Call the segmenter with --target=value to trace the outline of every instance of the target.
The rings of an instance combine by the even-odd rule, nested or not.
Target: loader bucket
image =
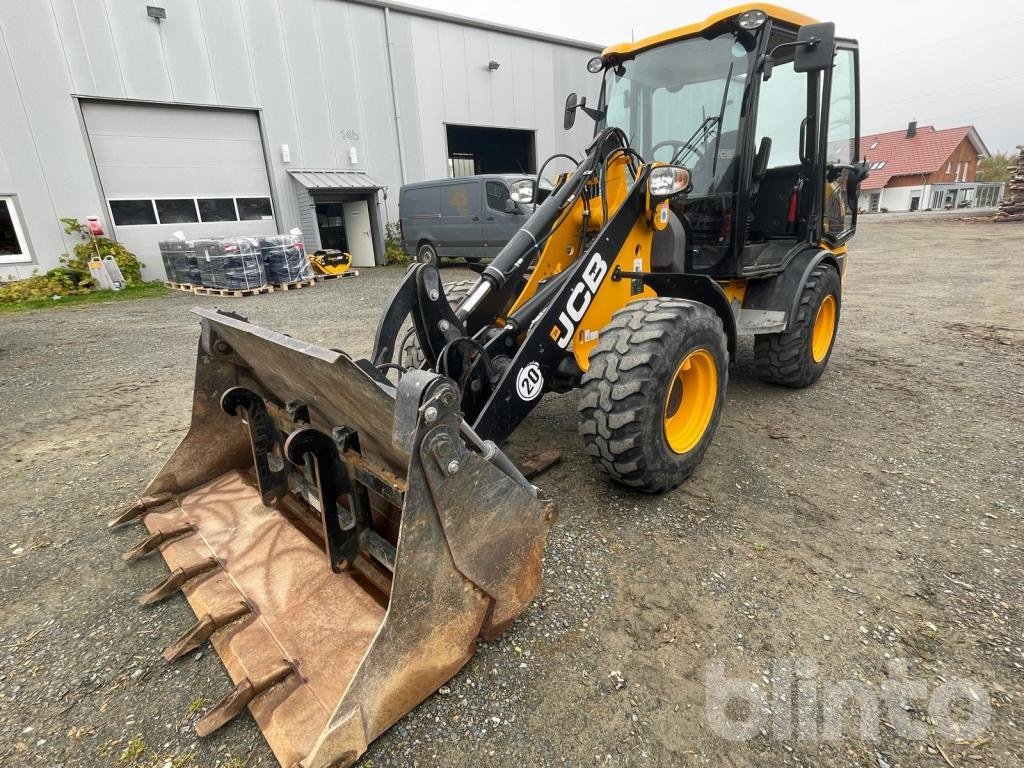
[[[454,675],[472,656],[477,637],[492,638],[512,622],[539,589],[542,552],[555,511],[492,444],[481,444],[461,420],[454,382],[435,374],[411,370],[393,387],[370,364],[260,328],[231,314],[197,309],[201,325],[191,428],[142,496],[112,524],[141,519],[151,535],[125,555],[128,560],[159,549],[172,573],[139,600],[151,604],[181,590],[199,620],[164,649],[169,662],[210,641],[236,685],[196,726],[204,736],[248,708],[283,767],[322,768],[352,765],[372,741]]]

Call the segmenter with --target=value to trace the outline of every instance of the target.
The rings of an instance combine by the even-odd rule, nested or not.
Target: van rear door
[[[482,256],[483,224],[481,217],[481,194],[479,178],[449,182],[441,187],[441,240],[439,244],[439,253],[444,256],[477,257]]]
[[[428,242],[435,246],[441,235],[440,187],[436,185],[426,186],[419,185],[412,187],[403,187],[400,194],[399,214],[404,248],[408,254],[415,255],[420,244]]]

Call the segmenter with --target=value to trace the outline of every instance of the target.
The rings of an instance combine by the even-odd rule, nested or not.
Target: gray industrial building
[[[143,258],[147,279],[163,278],[157,243],[179,230],[191,237],[256,235],[302,228],[307,248],[344,244],[361,266],[381,259],[384,224],[397,221],[398,189],[402,183],[471,172],[533,171],[550,153],[582,150],[590,129],[585,120],[567,134],[561,130],[561,106],[570,90],[594,98],[598,81],[584,69],[597,46],[392,3],[367,0],[149,0],[25,0],[0,1],[0,277],[23,277],[52,268],[78,240],[64,233],[59,218],[99,216],[105,230]]]

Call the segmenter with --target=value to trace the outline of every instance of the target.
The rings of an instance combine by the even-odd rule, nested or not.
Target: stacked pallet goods
[[[1008,167],[1009,175],[1009,181],[1005,188],[1004,195],[999,204],[999,209],[993,220],[1001,222],[1024,221],[1024,145],[1018,146],[1019,154],[1016,165]]]

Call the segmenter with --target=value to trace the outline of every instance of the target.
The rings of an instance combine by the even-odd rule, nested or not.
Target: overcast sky
[[[837,35],[859,39],[861,54],[862,133],[901,129],[912,119],[941,128],[974,124],[990,151],[1009,151],[1024,143],[1024,48],[1024,2],[1017,0],[793,0],[779,3],[820,20],[836,22]],[[607,4],[590,0],[508,0],[484,3],[477,0],[404,0],[410,4],[605,45],[642,37],[699,20],[739,0],[690,0],[673,3],[638,0]]]

